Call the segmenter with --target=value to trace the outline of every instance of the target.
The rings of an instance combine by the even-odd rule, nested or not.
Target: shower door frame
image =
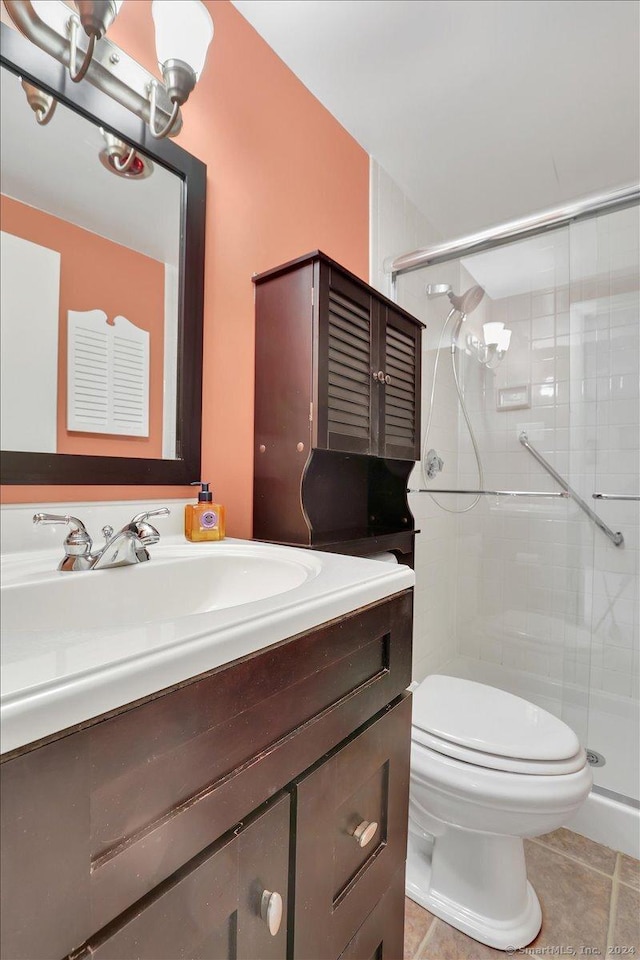
[[[385,272],[391,275],[392,299],[396,299],[396,285],[398,276],[432,265],[456,259],[563,227],[580,220],[623,209],[640,203],[640,182],[616,190],[596,195],[512,221],[451,241],[416,250],[393,258],[387,258],[384,263]]]

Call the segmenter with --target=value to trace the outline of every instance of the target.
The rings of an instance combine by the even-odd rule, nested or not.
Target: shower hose
[[[482,462],[476,439],[466,406],[460,385],[456,362],[456,339],[466,315],[461,314],[457,326],[452,335],[451,342],[451,361],[453,377],[459,402],[461,407],[476,459],[478,474],[478,489],[483,489],[484,483],[484,475]],[[421,468],[423,483],[426,488],[428,481],[425,464],[428,448],[428,440],[433,416],[438,367],[445,333],[450,321],[457,311],[454,307],[449,313],[443,325],[438,344],[434,366],[430,399],[428,418],[423,440],[421,459]],[[434,495],[430,493],[431,498],[443,511],[455,514],[462,514],[474,509],[481,497],[477,494],[469,505],[461,509],[454,509],[444,506]]]

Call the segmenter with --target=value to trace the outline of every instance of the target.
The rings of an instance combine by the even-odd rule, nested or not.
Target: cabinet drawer
[[[96,960],[229,960],[252,958],[263,960],[284,960],[286,953],[286,926],[288,871],[289,796],[282,797],[238,832],[231,833],[190,863],[177,874],[112,924],[104,934],[92,940],[77,960],[86,957]],[[275,935],[271,934],[260,912],[264,891],[282,897],[282,919]]]
[[[389,889],[379,902],[340,956],[338,960],[399,960],[404,954],[404,923],[405,871],[403,866],[396,874]]]
[[[320,765],[297,782],[295,796],[296,856],[294,957],[298,960],[313,960],[337,957],[382,897],[405,860],[406,850],[411,712],[411,698],[404,695],[399,702],[372,722]],[[368,842],[362,847],[353,833],[365,824],[371,824]]]

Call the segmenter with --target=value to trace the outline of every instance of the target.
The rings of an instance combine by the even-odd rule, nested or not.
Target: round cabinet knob
[[[261,916],[267,925],[270,935],[275,937],[278,933],[281,925],[283,910],[283,903],[281,895],[276,892],[272,892],[265,890],[262,895],[261,902]]]
[[[391,379],[390,375],[386,374],[384,377],[384,380],[385,384],[389,384],[391,383]]]
[[[361,848],[365,848],[373,838],[378,829],[378,823],[364,820],[353,830],[353,837]]]

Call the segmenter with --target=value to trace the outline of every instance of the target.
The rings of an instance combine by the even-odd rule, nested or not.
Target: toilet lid
[[[417,744],[443,755],[448,758],[488,769],[533,776],[557,776],[575,773],[583,769],[586,764],[586,753],[582,747],[574,757],[563,760],[530,760],[500,756],[468,748],[441,739],[414,726],[412,730],[413,747]],[[412,766],[418,762],[412,752]]]
[[[577,736],[563,721],[528,701],[496,688],[473,681],[445,676],[431,675],[424,680],[413,693],[413,711],[412,722],[415,727],[437,738],[441,744],[449,743],[484,754],[528,761],[564,761],[575,757],[581,752]]]

